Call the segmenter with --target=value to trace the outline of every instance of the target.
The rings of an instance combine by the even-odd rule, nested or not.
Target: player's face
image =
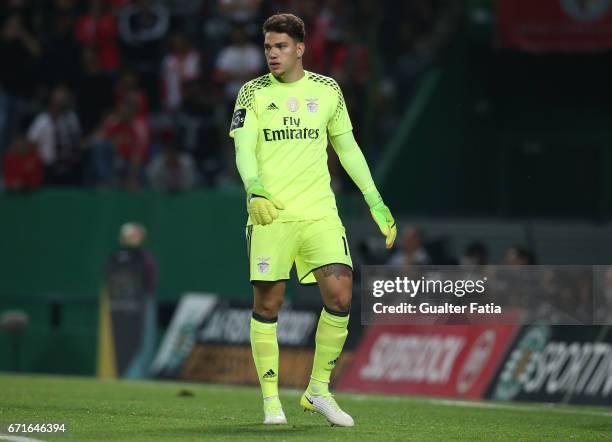
[[[267,32],[265,35],[264,48],[266,60],[271,73],[277,77],[282,77],[285,73],[290,72],[296,67],[304,52],[304,43],[297,42],[286,33]]]

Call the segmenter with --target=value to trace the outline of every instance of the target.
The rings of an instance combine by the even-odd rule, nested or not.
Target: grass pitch
[[[259,390],[255,388],[169,382],[102,381],[92,378],[60,377],[0,374],[0,441],[8,434],[7,425],[11,423],[65,423],[68,431],[64,434],[32,433],[18,435],[37,440],[103,441],[108,440],[145,441],[245,440],[304,440],[313,441],[346,440],[422,441],[437,440],[509,440],[513,441],[572,440],[610,440],[612,436],[612,413],[611,409],[537,405],[522,405],[487,402],[469,402],[416,398],[337,394],[338,402],[355,418],[356,428],[331,428],[321,416],[304,413],[298,404],[300,391],[281,391],[281,397],[289,424],[284,426],[262,426],[263,417]]]

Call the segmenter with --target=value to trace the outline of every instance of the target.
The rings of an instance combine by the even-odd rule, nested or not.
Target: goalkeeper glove
[[[265,225],[270,224],[279,217],[278,210],[284,210],[284,205],[279,201],[272,197],[270,193],[266,191],[260,183],[256,182],[247,188],[247,211],[255,225]]]
[[[386,238],[386,247],[391,248],[392,247],[397,234],[397,229],[395,221],[388,207],[384,203],[378,191],[374,190],[363,195],[370,209],[372,217],[378,226],[381,232]]]

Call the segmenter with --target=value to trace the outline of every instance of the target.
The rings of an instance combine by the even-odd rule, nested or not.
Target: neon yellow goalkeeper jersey
[[[351,131],[352,127],[341,90],[334,79],[306,71],[304,77],[294,83],[282,83],[271,74],[264,75],[248,82],[241,87],[236,103],[230,131],[231,138],[239,131],[251,131],[257,134],[256,155],[260,180],[266,190],[285,205],[276,222],[319,219],[329,215],[337,215],[335,198],[330,185],[330,176],[327,163],[327,134],[334,136]]]

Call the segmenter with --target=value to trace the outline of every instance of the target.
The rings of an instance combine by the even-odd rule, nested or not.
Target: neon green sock
[[[327,310],[323,309],[319,320],[315,339],[316,345],[310,384],[308,388],[311,393],[319,394],[323,394],[327,393],[332,370],[335,366],[344,345],[348,332],[347,328],[349,320],[349,315],[341,316],[330,314]]]
[[[250,324],[250,336],[253,358],[264,398],[278,395],[279,352],[277,338],[277,323],[265,323],[252,318]]]

